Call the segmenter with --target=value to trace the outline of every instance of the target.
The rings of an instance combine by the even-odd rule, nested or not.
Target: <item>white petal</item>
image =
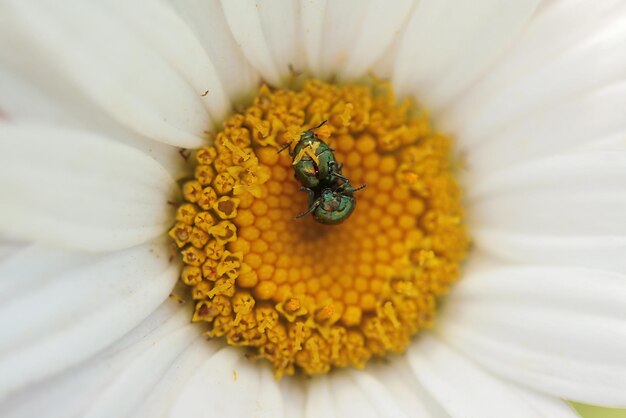
[[[565,155],[533,161],[471,180],[472,186],[469,190],[470,206],[474,227],[528,234],[568,236],[626,236],[626,223],[623,216],[626,211],[626,151],[602,152],[598,151]]]
[[[9,239],[8,237],[4,237],[0,233],[0,262],[1,262],[28,247],[28,244],[15,240]],[[0,289],[0,294],[2,292]]]
[[[126,23],[108,9],[112,4],[75,1],[60,6],[53,2],[28,3],[15,1],[0,6],[3,22],[0,26],[0,56],[34,78],[38,78],[42,84],[60,81],[78,90],[92,103],[121,123],[138,133],[166,143],[187,147],[198,147],[205,142],[205,131],[212,127],[211,113],[216,119],[225,113],[227,104],[211,63],[199,44],[180,20],[160,2],[125,5]],[[150,32],[133,18],[144,14],[159,21]],[[166,33],[170,42],[163,42],[158,33]],[[32,62],[46,62],[50,65],[33,65]],[[206,89],[212,93],[203,96]]]
[[[130,147],[88,134],[33,126],[25,127],[0,124],[0,194],[9,197],[1,201],[0,231],[25,240],[34,240],[76,249],[99,250],[110,250],[126,248],[139,244],[164,233],[171,222],[171,211],[166,202],[175,198],[177,186],[167,172],[151,158]]]
[[[473,109],[459,129],[458,136],[463,148],[470,149],[481,141],[493,138],[510,124],[540,112],[544,112],[561,103],[592,91],[624,80],[626,69],[626,54],[621,53],[626,39],[626,13],[621,12],[621,20],[616,19],[606,26],[600,27],[583,41],[564,51],[559,51],[549,60],[518,79],[509,80],[509,84],[492,97],[484,97],[480,105]]]
[[[378,380],[392,395],[395,401],[402,410],[408,416],[414,416],[422,418],[445,418],[449,417],[448,413],[444,410],[440,404],[428,394],[424,388],[417,380],[412,372],[406,356],[403,354],[395,358],[391,358],[378,364],[375,363],[367,366],[363,373],[367,373]]]
[[[626,276],[598,270],[538,267],[512,267],[485,271],[463,279],[449,297],[437,330],[445,339],[496,374],[529,387],[557,397],[606,406],[626,407]]]
[[[171,0],[181,16],[187,22],[204,48],[216,69],[227,96],[233,101],[249,98],[255,91],[259,81],[259,74],[246,59],[240,46],[233,36],[227,23],[219,0]]]
[[[400,49],[400,41],[404,38],[404,34],[407,29],[407,22],[412,14],[413,13],[409,12],[402,28],[395,33],[391,43],[375,63],[373,63],[371,70],[374,75],[380,79],[391,79],[395,70],[395,64],[397,60],[397,56]],[[397,88],[394,92],[398,93]]]
[[[305,70],[305,54],[312,53],[302,46],[310,32],[301,25],[322,25],[323,13],[308,13],[308,8],[313,7],[313,10],[324,11],[314,4],[301,3],[294,1],[285,2],[277,1],[272,1],[260,3],[252,1],[241,1],[237,2],[221,1],[230,26],[248,59],[259,71],[265,80],[275,85],[289,80],[293,72]]]
[[[25,121],[54,122],[67,119],[67,114],[59,106],[55,106],[54,102],[50,100],[38,89],[24,81],[19,75],[4,66],[0,66],[0,120],[12,121]]]
[[[329,5],[327,0],[312,0],[308,1],[304,1],[300,3],[302,20],[301,25],[301,32],[303,47],[306,57],[306,62],[309,70],[318,77],[323,78],[322,54],[324,46],[323,41],[326,10]]]
[[[267,41],[264,36],[263,27],[256,3],[252,0],[245,0],[243,1],[222,1],[222,5],[227,22],[237,42],[241,47],[243,52],[249,61],[259,72],[265,81],[278,86],[282,82],[281,72],[274,61]],[[289,69],[283,69],[284,72]]]
[[[158,0],[141,0],[133,2],[133,7],[129,7],[128,3],[120,0],[116,2],[105,2],[104,4],[120,17],[123,23],[134,31],[147,43],[148,47],[159,52],[164,60],[182,75],[185,80],[199,93],[204,106],[209,112],[214,121],[221,121],[226,115],[229,109],[230,101],[225,95],[224,90],[213,64],[206,54],[204,49],[187,25],[178,15],[173,8]],[[208,90],[207,94],[203,93]]]
[[[325,7],[321,29],[320,51],[318,57],[320,75],[324,78],[338,75],[342,79],[351,79],[366,76],[375,62],[390,45],[394,38],[401,29],[413,4],[411,0],[394,1],[393,6],[383,0],[370,0],[365,2],[357,0],[336,2],[328,2]],[[302,19],[306,21],[308,16],[303,5],[303,12]],[[317,68],[313,63],[311,68]]]
[[[412,4],[411,0],[396,2],[392,8],[380,0],[373,0],[367,4],[357,1],[328,2],[322,1],[309,1],[298,4],[294,2],[287,3],[273,2],[258,4],[252,1],[242,2],[222,2],[230,25],[248,58],[270,82],[286,81],[290,76],[290,69],[301,71],[305,61],[309,71],[321,78],[327,78],[341,72],[344,78],[362,77],[383,53],[401,27],[408,11]]]
[[[210,417],[221,416],[244,417],[253,416],[258,417],[279,418],[283,416],[281,395],[272,373],[267,365],[251,363],[246,359],[242,350],[230,347],[226,347],[218,352],[201,366],[180,390],[174,404],[171,416],[176,418],[193,417]]]
[[[363,1],[356,2],[348,13],[354,14],[356,10],[364,10],[358,25],[350,26],[345,24],[343,16],[331,14],[330,16],[335,21],[339,21],[334,26],[347,29],[356,32],[352,42],[348,42],[345,37],[329,35],[326,39],[331,43],[326,48],[341,48],[335,55],[344,56],[343,62],[339,61],[335,64],[335,69],[341,78],[349,80],[367,75],[376,61],[382,56],[399,34],[414,4],[412,0],[395,1],[392,5],[386,0],[372,0],[363,5]],[[341,2],[334,2],[335,5]]]
[[[356,386],[361,392],[367,400],[373,413],[377,416],[382,417],[391,417],[404,418],[409,417],[401,409],[396,394],[390,391],[378,380],[370,374],[362,371],[358,371],[350,370],[348,373],[353,382],[349,382],[350,386]],[[336,391],[338,395],[336,399],[340,399],[345,405],[349,405],[349,400],[343,398],[340,391]],[[365,416],[360,414],[358,416]]]
[[[514,88],[519,83],[550,66],[579,49],[600,32],[609,27],[623,25],[620,21],[624,15],[624,3],[620,0],[606,0],[590,9],[588,1],[583,0],[544,2],[541,7],[516,41],[487,73],[462,95],[441,115],[445,127],[454,131],[470,125],[474,119],[483,113],[483,108],[509,88]],[[562,68],[554,67],[553,71],[546,73],[546,79],[521,96],[508,96],[507,109],[515,106],[517,101],[526,96],[539,96],[538,92],[552,88],[553,82],[559,82],[566,73],[568,77],[573,70],[582,70],[582,76],[591,79],[596,73],[597,62],[591,56],[605,53],[609,59],[610,55],[620,55],[617,49],[614,54],[601,48],[594,51],[591,47],[588,58],[581,57],[582,68],[566,68],[564,73]],[[576,86],[568,91],[575,94]],[[590,91],[587,87],[579,91]],[[464,137],[461,142],[467,141]]]
[[[532,407],[536,410],[541,417],[550,418],[578,418],[580,417],[573,407],[564,400],[554,397],[549,396],[519,387],[520,386],[509,385],[509,390],[517,393],[522,398]]]
[[[301,34],[299,26],[302,19],[300,15],[300,8],[298,2],[294,1],[268,1],[259,3],[251,2],[246,3],[247,7],[256,7],[261,21],[263,34],[268,45],[269,50],[280,76],[284,79],[291,75],[291,70],[298,71],[303,69],[304,61],[304,52],[301,46]]]
[[[353,416],[367,418],[375,418],[380,417],[379,413],[364,391],[359,388],[346,372],[340,371],[330,377],[330,385],[336,416],[341,417]]]
[[[472,231],[472,238],[477,248],[511,262],[550,265],[563,265],[598,268],[626,273],[626,236],[565,236],[517,233],[506,231],[492,230],[485,228],[477,228]]]
[[[146,138],[129,130],[107,117],[99,110],[86,105],[84,101],[78,98],[75,92],[71,92],[67,89],[62,89],[57,85],[51,86],[45,91],[29,82],[22,75],[10,70],[4,66],[0,66],[0,114],[4,113],[6,122],[27,123],[42,123],[69,128],[94,132],[135,147],[156,160],[176,178],[181,178],[183,174],[188,175],[188,169],[183,168],[185,161],[175,147]]]
[[[305,392],[308,382],[303,380],[297,379],[284,378],[278,382],[280,391],[283,399],[283,416],[290,418],[305,418]]]
[[[367,7],[363,7],[363,2],[358,0],[346,0],[344,1],[328,1],[326,5],[322,30],[322,45],[320,58],[321,72],[322,78],[326,78],[331,77],[338,72],[341,67],[347,63],[349,51],[356,46],[358,35],[358,29],[362,27],[366,15]],[[306,15],[303,15],[303,19],[306,19]],[[364,68],[360,71],[366,71]]]
[[[600,150],[607,151],[612,151],[616,150],[621,151],[626,151],[626,137],[622,134],[616,134],[616,135],[596,141],[581,147],[581,150],[586,151],[596,151]]]
[[[13,251],[0,261],[0,305],[8,304],[18,295],[23,296],[36,289],[46,281],[48,277],[65,273],[73,267],[83,265],[98,258],[92,255],[79,252],[70,252],[60,249],[51,248],[41,245],[28,245],[16,246],[12,244]]]
[[[167,244],[150,244],[118,252],[100,255],[70,254],[64,255],[54,251],[29,251],[29,262],[36,267],[25,267],[20,261],[25,257],[22,253],[2,263],[2,282],[25,280],[29,284],[3,303],[0,309],[0,373],[3,377],[0,392],[3,395],[66,369],[86,359],[113,342],[134,327],[155,309],[169,294],[176,281],[178,266],[168,262]]]
[[[510,389],[509,384],[503,382],[475,365],[432,336],[422,336],[419,341],[412,346],[407,354],[414,373],[420,382],[453,418],[484,418],[517,417],[524,418],[537,416],[546,418],[551,417],[538,411],[516,391]]]
[[[336,409],[333,399],[332,390],[330,384],[330,379],[328,375],[323,375],[310,380],[307,385],[307,389],[305,409],[305,418],[340,418],[341,416]]]
[[[131,417],[139,416],[146,417],[165,416],[180,387],[206,359],[212,355],[212,345],[199,336],[198,327],[188,326],[166,335],[160,339],[152,347],[144,347],[143,352],[136,354],[132,362],[130,362],[112,378],[90,405],[84,416],[92,418],[106,418],[114,415],[120,417],[124,416]]]
[[[485,0],[460,3],[453,0],[422,0],[417,4],[400,44],[395,70],[392,80],[397,91],[414,93],[419,100],[427,104],[430,109],[436,111],[452,100],[493,62],[496,57],[511,41],[532,14],[539,1],[503,2],[495,0]]]
[[[98,415],[122,417],[136,404],[136,411],[142,411],[142,408],[161,407],[157,414],[147,415],[131,414],[127,416],[164,416],[171,406],[171,399],[176,393],[175,389],[164,395],[161,389],[174,386],[186,375],[190,375],[212,353],[211,344],[199,338],[199,329],[189,322],[191,310],[167,300],[139,325],[118,341],[93,358],[70,370],[33,386],[28,387],[0,403],[0,415],[10,417],[21,417],[44,416],[51,418],[83,417]],[[150,372],[145,366],[149,366],[161,374],[159,382],[148,382],[144,379]],[[117,390],[121,392],[119,398],[112,396]],[[132,374],[142,368],[143,372]],[[156,395],[161,395],[159,399],[154,399]]]
[[[593,90],[589,93],[575,98],[521,119],[510,125],[505,130],[483,139],[468,152],[468,165],[473,172],[488,176],[494,171],[533,158],[537,158],[574,150],[583,147],[589,147],[613,137],[626,137],[626,126],[623,121],[622,109],[626,108],[626,80],[619,83]]]
[[[191,333],[196,336],[195,341],[187,348],[180,352],[179,356],[168,364],[169,369],[157,382],[153,382],[155,387],[152,390],[149,396],[143,396],[135,401],[140,404],[134,413],[129,415],[129,417],[150,417],[167,416],[181,387],[191,378],[198,368],[208,360],[215,352],[219,346],[219,342],[212,342],[198,336],[200,329],[199,327],[192,327]],[[123,391],[118,393],[121,397],[125,396]],[[176,341],[172,338],[172,344]]]

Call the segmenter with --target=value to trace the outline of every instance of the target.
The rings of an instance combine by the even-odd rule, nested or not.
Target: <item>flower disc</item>
[[[459,265],[469,243],[462,220],[461,195],[450,168],[450,139],[433,131],[425,113],[408,101],[398,104],[389,86],[381,83],[340,86],[309,79],[298,89],[271,89],[263,85],[251,106],[227,120],[211,145],[194,153],[195,177],[182,184],[184,200],[177,212],[177,222],[169,233],[180,248],[184,264],[181,279],[189,287],[196,305],[193,321],[206,323],[210,337],[224,337],[229,344],[248,347],[255,356],[270,360],[278,377],[300,371],[308,375],[326,373],[334,367],[363,367],[371,357],[404,351],[412,335],[432,325],[438,299],[459,276]],[[300,192],[289,152],[277,153],[284,145],[297,143],[301,133],[328,120],[315,134],[333,149],[336,160],[343,164],[343,173],[356,187],[366,183],[368,187],[354,194],[357,204],[353,214],[341,225],[323,225],[310,218],[294,219],[308,208],[307,193]]]

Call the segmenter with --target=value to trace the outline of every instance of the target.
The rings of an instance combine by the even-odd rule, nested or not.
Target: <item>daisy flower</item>
[[[624,109],[626,105],[626,8],[618,1],[516,1],[272,1],[162,0],[63,2],[1,0],[0,17],[0,415],[10,417],[127,416],[398,417],[575,417],[567,401],[626,408],[626,167]],[[307,179],[321,183],[310,186],[310,198],[297,190]]]

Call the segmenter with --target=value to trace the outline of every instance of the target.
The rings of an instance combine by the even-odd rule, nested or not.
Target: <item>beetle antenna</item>
[[[310,129],[310,130],[314,130],[319,128],[326,124],[328,121],[329,120],[325,120],[320,123],[320,124],[315,127]]]
[[[280,153],[286,149],[289,148],[290,144],[288,143],[286,144],[282,147],[279,149],[277,153]]]
[[[340,179],[344,180],[344,182],[349,183],[349,179],[347,177],[343,176],[341,172],[342,164],[338,164],[334,161],[330,161],[328,164],[330,171],[332,171],[332,175],[333,175]],[[329,149],[327,149],[321,152],[320,155],[324,152],[328,150]]]

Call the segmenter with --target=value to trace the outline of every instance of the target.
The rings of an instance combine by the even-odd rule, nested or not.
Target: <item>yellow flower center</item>
[[[459,264],[469,243],[462,221],[461,194],[450,170],[450,139],[432,130],[425,112],[408,101],[399,104],[388,85],[380,83],[340,86],[309,79],[297,89],[271,89],[263,85],[251,106],[227,120],[213,144],[194,153],[195,177],[182,185],[184,199],[170,234],[181,250],[184,266],[180,279],[190,287],[195,306],[193,321],[207,323],[209,337],[224,337],[229,344],[248,347],[252,355],[270,360],[278,377],[299,372],[309,375],[325,373],[335,367],[363,367],[372,356],[403,352],[418,330],[432,326],[438,299],[459,276]],[[316,147],[306,147],[298,154],[292,153],[302,133],[326,120],[327,124],[315,131],[316,136],[331,148],[336,161],[343,164],[342,173],[356,187],[366,183],[368,187],[352,195],[357,204],[351,216],[339,225],[324,225],[309,217],[294,219],[311,204],[294,175],[294,162],[321,158]],[[290,149],[277,153],[286,144]]]

